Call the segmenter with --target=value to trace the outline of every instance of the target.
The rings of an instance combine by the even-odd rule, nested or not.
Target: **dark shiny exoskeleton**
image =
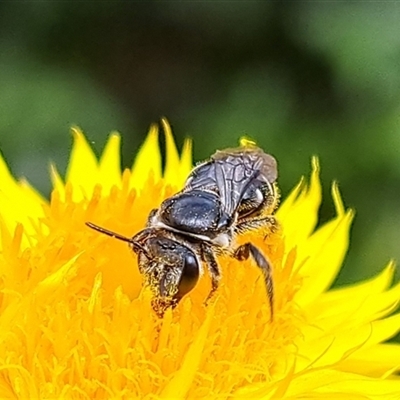
[[[139,268],[154,295],[153,306],[158,315],[162,316],[166,308],[175,306],[183,296],[193,289],[202,273],[202,265],[206,266],[210,274],[212,285],[207,301],[218,288],[221,275],[219,266],[215,255],[228,254],[237,259],[242,260],[252,258],[263,274],[271,309],[271,318],[273,314],[273,283],[271,266],[260,250],[251,243],[235,246],[235,237],[238,233],[262,227],[266,234],[277,229],[277,222],[272,214],[277,206],[279,196],[276,185],[277,168],[275,159],[250,142],[240,147],[216,152],[210,159],[194,168],[188,177],[182,190],[162,203],[159,209],[152,210],[148,218],[147,227],[131,238],[127,238],[99,227],[90,223],[86,224],[92,228],[129,243],[134,252],[138,254]]]

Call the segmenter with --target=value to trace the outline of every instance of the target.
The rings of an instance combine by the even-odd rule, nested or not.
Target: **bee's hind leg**
[[[204,262],[207,266],[211,279],[211,289],[205,301],[206,306],[215,293],[219,286],[221,275],[220,269],[215,257],[210,247],[206,245],[201,245],[201,257]]]
[[[257,229],[264,233],[264,236],[268,236],[270,233],[274,233],[279,231],[279,223],[273,215],[267,215],[267,216],[255,218],[251,218],[238,221],[236,228],[237,232],[243,233],[249,231]]]
[[[272,269],[270,264],[258,248],[251,243],[245,243],[237,248],[234,253],[233,257],[239,260],[247,260],[251,256],[257,265],[262,271],[269,301],[270,306],[271,320],[273,320],[274,308],[274,290],[272,273]]]

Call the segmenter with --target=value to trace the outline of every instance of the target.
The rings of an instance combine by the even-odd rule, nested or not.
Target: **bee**
[[[261,228],[268,234],[277,230],[278,224],[273,214],[278,204],[279,194],[276,182],[277,178],[277,164],[274,158],[250,142],[246,142],[239,147],[218,151],[208,160],[196,166],[189,175],[182,190],[163,201],[158,209],[153,209],[148,216],[146,227],[130,238],[125,237],[89,222],[85,223],[92,229],[128,243],[130,247],[138,256],[139,271],[143,275],[145,283],[153,292],[152,306],[158,316],[162,317],[166,309],[175,307],[183,297],[194,288],[202,273],[205,265],[211,278],[211,289],[206,301],[210,300],[218,288],[221,280],[221,272],[217,259],[217,255],[226,254],[238,260],[252,258],[262,272],[270,305],[271,320],[273,318],[274,292],[272,268],[268,260],[258,248],[250,242],[237,246],[234,238],[239,234],[247,231]]]

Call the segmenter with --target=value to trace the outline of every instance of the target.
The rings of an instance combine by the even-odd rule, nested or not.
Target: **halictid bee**
[[[138,256],[139,269],[145,280],[145,284],[150,287],[154,295],[152,305],[156,313],[161,317],[167,308],[176,306],[182,297],[192,290],[200,277],[203,264],[209,270],[212,285],[207,300],[211,298],[219,285],[221,274],[216,255],[227,254],[239,260],[252,258],[263,274],[270,306],[272,320],[274,301],[274,291],[271,265],[259,249],[250,242],[239,246],[235,246],[235,236],[245,231],[262,228],[268,233],[277,230],[278,223],[272,214],[277,207],[279,196],[276,184],[277,174],[277,165],[275,159],[247,140],[241,147],[218,151],[208,160],[196,166],[189,175],[182,190],[164,201],[159,208],[151,211],[145,228],[130,239],[88,222],[88,226],[100,232],[129,243],[130,247]]]

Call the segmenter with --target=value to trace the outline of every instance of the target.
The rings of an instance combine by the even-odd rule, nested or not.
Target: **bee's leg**
[[[279,228],[279,224],[275,217],[271,215],[263,217],[245,219],[237,222],[236,229],[237,231],[242,233],[250,230],[259,229],[266,230],[267,234],[277,232]]]
[[[211,277],[211,289],[204,303],[207,304],[214,294],[218,288],[221,276],[220,268],[210,247],[206,245],[201,245],[201,255],[202,261],[206,264]]]
[[[271,317],[271,322],[273,318],[274,308],[274,290],[272,273],[272,269],[270,264],[264,256],[257,247],[250,243],[245,243],[237,248],[232,256],[239,260],[247,260],[251,256],[257,265],[262,271],[263,274],[269,300]]]

